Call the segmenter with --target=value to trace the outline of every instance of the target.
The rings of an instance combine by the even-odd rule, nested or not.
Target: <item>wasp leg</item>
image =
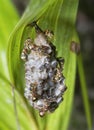
[[[36,32],[39,33],[44,33],[41,28],[37,25],[36,21],[33,22],[27,25],[28,26],[35,27]]]
[[[59,65],[60,67],[62,72],[64,65],[64,58],[60,57],[58,58],[57,59],[58,63],[59,61]]]

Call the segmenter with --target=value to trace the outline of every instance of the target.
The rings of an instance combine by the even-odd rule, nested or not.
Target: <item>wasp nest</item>
[[[39,110],[40,116],[42,116],[47,112],[53,112],[59,105],[62,101],[63,100],[62,96],[66,88],[64,81],[65,79],[62,73],[64,61],[64,59],[56,57],[56,50],[55,46],[51,43],[49,39],[52,37],[52,32],[51,34],[48,30],[45,32],[41,31],[41,30],[36,24],[35,26],[36,32],[36,36],[34,40],[33,40],[30,38],[27,39],[24,44],[24,48],[21,55],[21,59],[25,61],[24,65],[25,67],[25,76],[26,86],[24,96],[25,94],[25,96],[33,107],[38,110]]]

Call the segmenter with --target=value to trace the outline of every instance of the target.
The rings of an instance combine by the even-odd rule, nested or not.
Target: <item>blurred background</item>
[[[94,130],[94,74],[93,76],[94,72],[94,0],[80,0],[79,3],[77,19],[76,26],[79,35],[81,46],[81,50],[83,58],[83,61],[85,73],[87,85],[87,87],[89,99],[91,109],[93,124],[93,130]],[[72,113],[70,121],[69,130],[87,130],[87,125],[84,108],[81,92],[80,84],[79,79],[78,72],[76,78],[75,90],[73,106]],[[19,15],[21,16],[23,13],[29,1],[30,0],[13,0],[13,2],[18,11]]]

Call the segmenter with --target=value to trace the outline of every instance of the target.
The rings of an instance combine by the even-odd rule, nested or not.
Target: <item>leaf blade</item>
[[[84,107],[86,116],[88,128],[88,130],[92,130],[92,121],[90,109],[89,99],[88,96],[87,87],[86,83],[84,70],[82,58],[81,53],[77,58],[78,71],[80,79],[81,86],[81,90],[83,99]]]

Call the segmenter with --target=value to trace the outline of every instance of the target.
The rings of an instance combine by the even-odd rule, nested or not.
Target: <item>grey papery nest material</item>
[[[36,24],[35,26],[36,32],[36,36],[33,41],[31,38],[29,38],[27,39],[24,44],[24,48],[22,52],[21,57],[25,62],[24,64],[25,68],[25,80],[26,84],[24,96],[25,94],[25,96],[33,107],[38,110],[39,110],[40,116],[42,116],[47,112],[53,112],[59,105],[62,101],[63,100],[62,96],[64,92],[66,89],[65,82],[64,84],[65,79],[62,73],[64,63],[64,59],[56,57],[56,49],[54,45],[49,40],[52,35],[48,30],[44,33]]]

